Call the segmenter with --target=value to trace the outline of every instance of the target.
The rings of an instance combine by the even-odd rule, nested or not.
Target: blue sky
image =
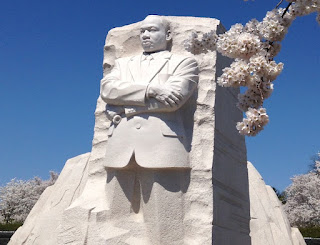
[[[194,1],[115,1],[89,0],[67,1],[11,0],[2,1],[0,11],[0,186],[14,178],[29,179],[36,175],[47,179],[49,170],[60,171],[67,159],[91,150],[96,100],[99,94],[99,84],[102,74],[103,47],[106,34],[111,28],[139,21],[149,14],[219,18],[227,29],[234,23],[245,23],[253,18],[262,19],[266,12],[276,5],[277,1],[264,1],[260,0],[245,2],[241,0],[211,1],[202,0]],[[290,184],[290,177],[307,172],[311,156],[320,151],[320,110],[319,106],[320,76],[320,26],[316,23],[314,14],[296,20],[283,43],[283,48],[276,60],[285,63],[285,69],[275,83],[275,91],[265,104],[270,118],[270,123],[258,137],[247,138],[248,158],[255,166],[268,184],[281,190]]]

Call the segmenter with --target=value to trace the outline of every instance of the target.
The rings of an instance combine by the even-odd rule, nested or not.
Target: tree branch
[[[282,4],[283,0],[282,0],[276,5],[275,9],[276,7],[276,9]]]
[[[292,3],[293,2],[289,3],[282,15],[282,19],[287,12],[288,12],[289,8],[292,4]]]

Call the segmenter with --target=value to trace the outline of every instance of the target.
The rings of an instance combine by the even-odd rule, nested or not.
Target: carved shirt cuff
[[[125,107],[125,113],[126,117],[130,117],[130,116],[135,114],[137,111],[135,108],[129,107]]]

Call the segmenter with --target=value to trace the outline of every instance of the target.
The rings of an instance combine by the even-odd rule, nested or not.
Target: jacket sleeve
[[[125,106],[125,113],[127,117],[142,113],[163,112],[172,112],[178,110],[190,97],[196,89],[199,77],[198,76],[198,66],[196,61],[192,58],[186,58],[182,60],[173,73],[173,74],[166,82],[164,86],[171,87],[180,92],[182,96],[180,103],[173,106],[163,104],[155,99],[151,98],[146,100],[145,105],[141,106]]]
[[[134,106],[145,106],[146,99],[145,97],[146,93],[147,85],[134,83],[123,80],[126,79],[121,76],[122,73],[121,68],[126,69],[125,65],[121,67],[118,60],[116,60],[115,65],[111,72],[107,75],[101,80],[102,87],[101,88],[101,96],[102,100],[109,104],[123,106],[127,105]],[[123,59],[121,62],[125,62]]]

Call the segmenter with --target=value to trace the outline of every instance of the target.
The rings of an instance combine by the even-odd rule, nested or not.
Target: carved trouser
[[[106,191],[109,209],[109,219],[116,227],[128,230],[128,237],[127,241],[140,237],[144,237],[147,244],[183,244],[184,230],[184,195],[188,188],[190,180],[190,170],[181,168],[169,169],[152,169],[139,167],[133,157],[128,166],[120,169],[107,168],[107,175]]]

